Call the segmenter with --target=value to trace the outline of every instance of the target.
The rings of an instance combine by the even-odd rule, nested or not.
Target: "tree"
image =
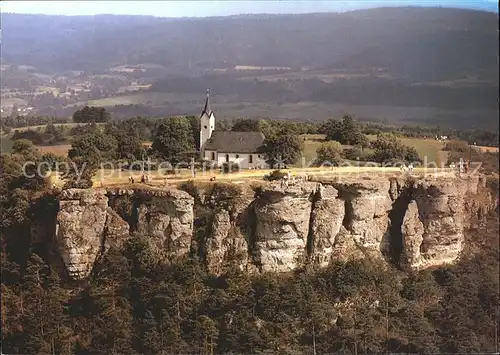
[[[195,143],[195,146],[198,150],[200,147],[200,118],[195,116],[188,116],[187,119],[189,121],[191,128],[191,133],[193,137],[193,139]]]
[[[237,132],[255,132],[259,131],[259,120],[253,119],[249,119],[242,118],[235,120],[232,125],[231,130]]]
[[[342,122],[339,121],[334,119],[328,119],[323,125],[320,130],[322,133],[326,135],[326,139],[328,140],[332,140],[340,142],[343,140],[342,129]]]
[[[51,345],[45,335],[47,330],[48,316],[43,304],[45,293],[43,288],[43,284],[47,274],[48,268],[44,261],[36,254],[32,254],[27,263],[25,273],[23,276],[22,297],[24,306],[22,311],[25,325],[24,330],[24,335],[26,339],[25,344],[25,349],[24,353],[51,353]]]
[[[92,163],[92,159],[97,159],[96,163],[99,164],[101,160],[106,158],[111,159],[115,158],[117,147],[116,139],[112,136],[111,136],[98,131],[86,134],[73,140],[71,149],[68,152],[68,157],[72,159],[76,157],[80,157]]]
[[[195,149],[195,143],[193,138],[191,125],[187,118],[183,117],[174,117],[163,120],[159,125],[155,137],[152,144],[152,150],[158,155],[171,163],[177,163],[186,159],[187,153]]]
[[[321,144],[317,151],[316,165],[320,165],[325,163],[329,163],[337,165],[342,161],[343,151],[342,145],[338,142],[334,141],[329,141]]]
[[[81,109],[76,111],[73,115],[73,121],[77,123],[105,122],[109,121],[110,115],[105,108],[99,107],[92,107],[86,106]]]
[[[326,140],[334,140],[347,145],[360,145],[364,147],[368,146],[368,140],[366,136],[362,133],[361,128],[358,122],[353,119],[350,115],[346,114],[341,121],[330,119],[325,122],[320,130],[326,135]]]
[[[229,131],[231,127],[230,123],[226,120],[222,119],[217,119],[215,125],[215,130],[220,131]]]
[[[300,156],[303,149],[303,141],[296,135],[278,135],[267,138],[264,144],[265,148],[263,153],[268,164],[273,168],[277,165],[279,169],[283,165],[290,165],[295,163]]]
[[[92,179],[104,159],[114,159],[116,156],[117,144],[116,140],[113,136],[105,134],[99,131],[95,131],[84,135],[75,139],[72,143],[72,147],[68,152],[68,171],[64,172],[65,188],[88,188],[92,186]]]
[[[68,170],[63,172],[63,180],[65,180],[64,188],[88,188],[92,187],[93,183],[92,178],[96,173],[98,169],[98,164],[99,156],[97,151],[93,150],[94,151],[88,153],[85,157],[77,156],[72,159],[68,159]]]
[[[342,132],[342,139],[341,143],[351,145],[357,145],[363,142],[363,135],[359,126],[359,125],[350,115],[346,114],[343,118],[341,126]]]
[[[416,150],[403,144],[394,134],[388,133],[384,133],[378,135],[376,140],[372,144],[374,151],[372,158],[375,162],[385,163],[398,161],[403,162],[420,162],[421,160]]]
[[[146,150],[138,137],[133,130],[128,132],[129,134],[121,134],[117,140],[118,145],[117,150],[118,158],[125,159],[140,159],[145,153],[146,155]]]
[[[117,249],[111,248],[104,256],[101,262],[96,265],[95,270],[95,276],[90,286],[89,292],[92,307],[87,311],[88,316],[93,317],[92,337],[89,352],[94,353],[109,353],[116,354],[133,353],[132,346],[133,333],[131,307],[130,303],[126,296],[126,290],[128,289],[131,277],[129,269],[129,262]]]

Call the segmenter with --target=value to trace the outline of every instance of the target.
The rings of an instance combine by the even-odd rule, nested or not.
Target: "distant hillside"
[[[104,70],[117,65],[147,63],[163,65],[181,75],[189,75],[199,70],[231,67],[236,65],[265,66],[370,72],[376,71],[415,81],[449,80],[471,77],[498,81],[498,14],[480,11],[436,8],[381,8],[343,13],[292,15],[263,15],[186,19],[172,19],[141,16],[116,16],[110,15],[69,17],[59,16],[2,14],[2,56],[5,61],[16,64],[30,65],[48,71],[77,70]]]

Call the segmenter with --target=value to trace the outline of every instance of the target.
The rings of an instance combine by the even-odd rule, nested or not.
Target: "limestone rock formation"
[[[282,186],[278,183],[274,183],[264,187],[256,201],[255,208],[256,227],[255,232],[255,255],[256,261],[262,271],[286,272],[292,270],[305,261],[306,255],[306,249],[313,194],[317,185],[313,183],[305,183],[298,186]]]
[[[350,231],[356,245],[366,252],[380,256],[381,252],[388,250],[388,236],[389,220],[388,213],[392,207],[392,200],[389,193],[391,185],[390,179],[370,178],[361,179],[357,178],[346,181],[334,181],[330,182],[339,192],[340,197],[346,201],[345,212],[345,225],[347,230]]]
[[[321,267],[327,266],[331,259],[335,248],[339,248],[343,249],[344,244],[341,236],[338,237],[345,214],[345,202],[337,198],[338,193],[336,189],[331,186],[326,186],[325,188],[321,188],[313,204],[311,216],[311,230],[309,231],[312,241],[312,258],[313,262]]]
[[[415,201],[411,201],[409,204],[403,219],[402,227],[401,227],[403,251],[403,263],[413,268],[418,267],[421,261],[420,250],[423,240],[424,226],[419,217],[418,205]]]
[[[158,191],[154,190],[135,191],[141,202],[137,210],[138,219],[137,222],[137,230],[148,235],[153,238],[158,249],[161,253],[170,256],[177,256],[187,254],[191,247],[193,232],[193,223],[194,215],[193,211],[194,199],[187,193],[183,191],[172,189]]]
[[[252,211],[253,191],[242,191],[239,192],[238,196],[228,199],[217,200],[213,195],[210,201],[210,206],[213,211],[210,233],[205,240],[204,251],[204,256],[207,268],[212,273],[217,275],[224,271],[228,263],[236,265],[242,270],[248,270],[248,252],[249,248],[248,239],[252,223],[250,215]]]
[[[420,255],[407,256],[414,267],[422,268],[454,261],[459,257],[464,239],[465,201],[467,195],[477,193],[479,178],[475,177],[459,177],[455,179],[430,177],[417,181],[414,186],[414,198],[418,207],[419,217],[423,224],[422,242],[419,249]]]
[[[161,256],[169,258],[199,251],[210,273],[221,274],[230,263],[246,271],[259,270],[263,272],[287,272],[303,265],[307,261],[324,268],[330,261],[368,255],[383,258],[401,253],[403,263],[413,268],[423,268],[456,260],[463,248],[465,230],[494,207],[494,200],[485,190],[485,180],[477,176],[435,177],[409,179],[380,177],[318,178],[314,181],[302,182],[288,186],[280,182],[265,183],[254,191],[251,187],[238,187],[234,184],[207,186],[194,198],[186,192],[175,189],[136,188],[126,189],[71,189],[63,191],[60,196],[56,227],[33,224],[33,240],[49,240],[44,235],[55,229],[55,244],[71,277],[79,280],[89,275],[97,258],[110,247],[120,247],[129,235],[129,231],[138,231],[147,235]],[[193,229],[196,218],[197,230]]]
[[[125,221],[111,208],[107,206],[106,212],[107,216],[104,233],[105,237],[104,244],[105,252],[111,247],[115,247],[120,248],[127,239],[129,235],[130,225]]]
[[[92,190],[70,189],[62,192],[60,203],[60,209],[57,216],[57,221],[55,241],[60,254],[66,266],[68,272],[71,277],[75,279],[81,279],[87,277],[90,273],[94,263],[102,249],[104,233],[107,217],[107,198],[104,190]]]

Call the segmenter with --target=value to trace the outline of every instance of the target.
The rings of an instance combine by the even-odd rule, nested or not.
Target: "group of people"
[[[295,185],[296,183],[300,183],[306,181],[307,181],[311,178],[305,173],[297,177],[289,172],[287,172],[287,173],[281,180],[281,186],[282,188],[286,186],[286,187]]]
[[[141,177],[141,183],[148,183],[152,181],[152,179],[151,175],[143,174]],[[130,184],[136,183],[134,177],[130,176],[129,177],[128,179]]]
[[[470,165],[470,163],[469,161],[465,161],[462,159],[461,158],[458,164],[458,169],[459,173],[468,173]],[[450,164],[450,168],[455,169],[456,167],[455,163],[451,163],[453,164]]]

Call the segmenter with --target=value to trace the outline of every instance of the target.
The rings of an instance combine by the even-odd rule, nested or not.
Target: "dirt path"
[[[193,181],[206,182],[215,177],[215,181],[221,181],[237,183],[241,183],[251,180],[262,180],[262,178],[274,170],[269,169],[263,170],[245,170],[235,173],[229,174],[205,172],[203,173],[198,172],[194,178],[189,170],[183,171],[176,175],[166,174],[156,171],[150,173],[151,179],[150,184],[159,186],[168,185],[175,185],[192,180]],[[350,176],[355,177],[370,176],[388,176],[401,175],[400,168],[361,167],[336,167],[334,168],[290,168],[283,171],[290,171],[293,176],[300,176],[306,174],[310,176],[318,176],[333,177],[339,175],[346,177]],[[129,184],[129,177],[133,177],[135,183],[140,183],[142,174],[140,171],[100,170],[93,179],[95,187],[106,186],[121,186]],[[431,174],[437,176],[445,176],[454,174],[451,169],[414,168],[413,175],[426,175]],[[57,176],[53,176],[52,180],[57,186],[61,186],[65,183]]]

